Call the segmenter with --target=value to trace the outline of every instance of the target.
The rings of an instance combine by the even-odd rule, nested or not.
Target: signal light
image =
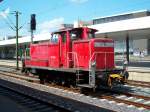
[[[32,30],[36,30],[36,17],[35,19],[36,15],[35,14],[31,14],[30,29]]]

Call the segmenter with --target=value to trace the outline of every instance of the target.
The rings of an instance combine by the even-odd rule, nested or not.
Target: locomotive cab
[[[59,62],[59,67],[68,68],[74,68],[78,67],[75,65],[79,62],[77,62],[79,57],[75,57],[78,55],[78,51],[73,51],[74,47],[74,42],[86,41],[89,41],[89,39],[95,38],[95,34],[96,30],[95,29],[91,29],[86,27],[82,27],[80,28],[66,29],[56,32],[53,33],[56,35],[58,35],[58,43],[60,48],[59,57],[60,61],[59,59],[60,64]],[[80,43],[84,44],[82,42]]]

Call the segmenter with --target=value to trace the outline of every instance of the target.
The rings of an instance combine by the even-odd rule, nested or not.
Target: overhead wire
[[[8,15],[7,17],[8,21],[12,24],[13,27],[15,27],[15,25],[12,21]]]
[[[11,25],[6,19],[3,19],[4,21],[9,27],[11,29],[14,31],[15,31],[14,27],[12,26]]]

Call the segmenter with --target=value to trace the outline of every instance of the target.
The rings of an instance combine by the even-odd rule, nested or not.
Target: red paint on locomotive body
[[[96,62],[96,69],[113,69],[114,67],[114,51],[113,40],[109,39],[103,39],[101,38],[97,39],[93,38],[95,39],[77,41],[73,42],[73,50],[76,54],[77,52],[78,60],[77,67],[82,67],[86,69],[90,68],[89,67],[90,61],[91,63]]]
[[[95,62],[96,62],[96,69],[113,69],[114,67],[114,44],[112,39],[100,38],[95,38],[94,39],[96,30],[85,27],[82,28],[77,28],[55,32],[53,33],[57,35],[58,35],[58,41],[54,43],[52,42],[48,42],[35,44],[31,44],[30,47],[30,60],[26,60],[25,63],[26,66],[30,65],[31,66],[40,66],[54,68],[77,68],[89,70],[89,64]]]
[[[85,27],[81,27],[79,28],[75,28],[62,30],[57,32],[54,32],[52,35],[51,41],[47,42],[44,42],[30,45],[30,59],[25,59],[23,65],[24,65],[23,69],[32,73],[33,70],[34,74],[39,74],[40,81],[43,83],[43,80],[47,78],[54,81],[55,82],[60,82],[64,83],[65,82],[70,84],[82,86],[80,84],[85,87],[95,88],[101,84],[106,85],[110,87],[114,84],[124,84],[127,80],[129,75],[127,71],[123,69],[119,69],[115,68],[114,59],[114,42],[112,39],[104,38],[95,38],[95,34],[96,30],[94,29],[89,28]]]
[[[114,62],[114,44],[113,40],[109,39],[95,39],[93,45],[93,47],[94,51],[92,53],[94,54],[95,52],[96,64],[97,68],[100,69],[113,69],[115,67]]]

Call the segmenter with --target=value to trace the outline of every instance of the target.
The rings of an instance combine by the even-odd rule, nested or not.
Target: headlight
[[[91,63],[92,67],[96,66],[96,61],[94,61],[93,63],[92,61],[92,65]]]

